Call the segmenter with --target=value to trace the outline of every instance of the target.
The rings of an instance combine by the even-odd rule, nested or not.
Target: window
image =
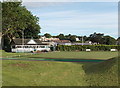
[[[41,48],[45,48],[45,46],[41,46]]]

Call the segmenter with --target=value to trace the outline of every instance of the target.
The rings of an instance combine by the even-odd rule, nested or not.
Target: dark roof
[[[14,40],[10,43],[13,45],[15,44],[16,45],[23,45],[21,44],[26,45],[46,45],[48,44],[44,44],[38,39],[32,39],[33,40],[38,44],[27,44],[31,39],[21,39],[15,38],[17,39],[12,39]]]

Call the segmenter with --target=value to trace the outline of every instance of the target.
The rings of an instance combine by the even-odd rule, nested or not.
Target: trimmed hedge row
[[[57,51],[85,51],[87,49],[91,49],[91,51],[110,51],[110,49],[115,49],[120,50],[120,44],[119,46],[117,45],[82,45],[84,46],[80,45],[58,45],[56,48]]]

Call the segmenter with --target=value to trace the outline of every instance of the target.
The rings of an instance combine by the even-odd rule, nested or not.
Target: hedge
[[[116,50],[120,51],[120,45],[82,45],[84,46],[80,45],[58,45],[56,48],[57,51],[85,51],[87,49],[91,49],[91,51],[110,51],[110,49],[118,49]]]

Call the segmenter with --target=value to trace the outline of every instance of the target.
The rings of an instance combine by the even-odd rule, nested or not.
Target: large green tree
[[[37,38],[39,33],[40,33],[40,27],[38,23],[39,20],[38,17],[31,15],[33,14],[29,11],[21,4],[23,2],[2,2],[2,36],[4,44],[7,48],[8,45],[10,45],[10,43],[14,37],[21,38],[24,36],[24,38],[29,38],[34,37],[32,38]],[[8,39],[9,41],[8,43],[8,40],[6,45],[6,40],[4,39]]]
[[[114,38],[110,36],[104,36],[104,34],[100,33],[94,33],[92,34],[86,39],[92,41],[92,42],[96,42],[100,44],[111,45],[115,45],[116,43],[116,42],[115,38]]]
[[[103,44],[110,45],[115,45],[116,43],[116,42],[115,38],[114,38],[110,36],[104,36],[103,40]]]
[[[103,39],[102,39],[104,36],[104,34],[100,33],[96,33],[96,32],[92,34],[90,34],[89,38],[88,36],[88,40],[89,40],[93,42],[96,42],[102,44],[103,44]]]

